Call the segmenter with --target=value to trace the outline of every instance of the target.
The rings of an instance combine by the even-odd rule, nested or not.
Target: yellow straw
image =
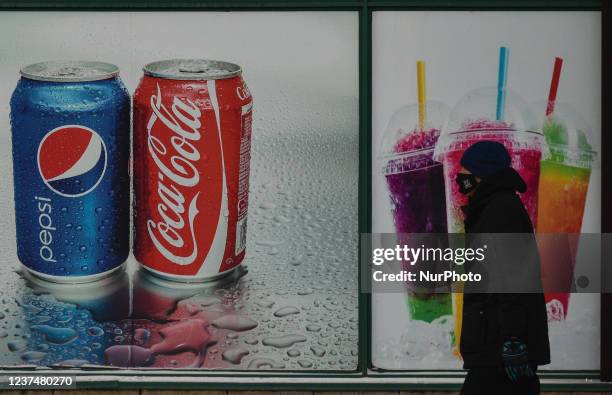
[[[426,101],[425,78],[425,65],[424,61],[420,60],[417,63],[417,74],[418,96],[418,115],[419,129],[422,130],[424,129],[426,120]]]

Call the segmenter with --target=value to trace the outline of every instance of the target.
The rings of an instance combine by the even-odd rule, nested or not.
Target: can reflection
[[[19,326],[16,338],[6,339],[12,365],[21,364],[62,367],[81,367],[89,365],[112,368],[138,367],[192,369],[251,368],[250,349],[257,343],[255,331],[260,324],[241,308],[241,301],[249,291],[240,279],[247,271],[242,269],[218,281],[189,284],[173,282],[156,277],[143,270],[132,273],[121,272],[97,282],[71,285],[53,283],[22,273],[28,288],[17,297],[18,317],[23,317],[23,326]]]
[[[116,346],[106,350],[105,357],[108,365],[121,366],[167,368],[215,368],[231,366],[240,363],[240,358],[249,352],[232,351],[234,363],[223,361],[222,350],[238,342],[236,332],[251,330],[257,326],[256,322],[236,312],[234,302],[243,291],[239,280],[247,271],[241,270],[220,280],[206,283],[188,284],[178,283],[158,278],[141,269],[134,274],[133,289],[133,341],[129,347]]]
[[[129,276],[122,271],[114,275],[96,282],[80,284],[60,284],[46,281],[26,273],[21,273],[32,292],[24,293],[19,302],[25,321],[29,328],[27,350],[20,356],[24,361],[40,365],[57,366],[80,366],[88,364],[99,365],[104,364],[104,350],[114,345],[129,341],[130,335],[130,297]]]
[[[192,283],[185,283],[170,281],[156,276],[145,270],[137,270],[133,277],[133,308],[132,317],[136,319],[141,318],[159,321],[174,320],[189,316],[190,312],[184,310],[192,304],[180,302],[194,296],[198,295],[198,302],[204,306],[207,302],[211,305],[218,303],[219,299],[218,295],[222,294],[224,290],[233,287],[239,279],[247,273],[242,267],[227,276],[215,281]]]
[[[90,311],[94,319],[99,322],[116,321],[129,318],[130,314],[130,299],[129,276],[125,271],[119,271],[118,273],[111,276],[95,282],[79,284],[64,284],[45,281],[26,272],[22,273],[28,286],[32,289],[35,294],[50,294],[57,300],[61,302],[72,303],[83,309]]]

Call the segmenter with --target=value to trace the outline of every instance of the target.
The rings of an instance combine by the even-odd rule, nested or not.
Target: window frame
[[[371,153],[372,131],[372,15],[378,11],[444,10],[449,11],[521,10],[528,11],[564,10],[568,11],[589,10],[601,11],[602,17],[602,109],[610,107],[612,57],[610,48],[612,4],[603,0],[458,0],[451,2],[447,0],[228,0],[125,0],[54,0],[18,1],[0,0],[0,11],[245,11],[353,11],[358,13],[359,67],[359,219],[359,233],[370,233],[372,221],[372,157]],[[459,371],[408,371],[394,372],[375,369],[371,363],[371,295],[362,292],[360,283],[358,293],[359,327],[358,345],[359,353],[357,370],[351,372],[341,371],[292,372],[266,371],[256,372],[224,371],[118,370],[113,369],[83,370],[76,372],[79,377],[78,388],[132,389],[137,388],[176,389],[203,388],[207,389],[325,390],[458,390],[464,374]],[[612,294],[601,294],[601,371],[555,371],[542,373],[544,390],[610,390],[612,385],[602,382],[588,382],[597,379],[612,381]],[[602,232],[612,231],[612,183],[603,182],[602,187]],[[602,180],[606,180],[612,169],[612,135],[602,133]],[[4,369],[3,374],[37,373],[75,374],[74,370],[25,371],[17,369]],[[612,125],[612,115],[602,110],[602,130]]]

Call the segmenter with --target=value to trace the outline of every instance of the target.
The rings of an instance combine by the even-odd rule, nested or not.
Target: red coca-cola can
[[[252,98],[238,65],[226,62],[196,59],[176,59],[150,63],[144,67],[144,75],[134,95],[133,142],[133,176],[135,199],[134,222],[134,256],[145,268],[162,277],[180,281],[201,281],[213,279],[229,272],[240,264],[245,257],[249,180],[252,113]]]

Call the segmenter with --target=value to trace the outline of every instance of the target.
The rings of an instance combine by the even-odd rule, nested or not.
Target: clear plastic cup
[[[510,153],[512,166],[521,176],[527,185],[527,191],[520,196],[534,225],[537,221],[538,188],[540,169],[540,161],[546,151],[546,145],[542,134],[538,131],[537,124],[528,104],[517,94],[507,88],[503,122],[496,119],[496,104],[498,91],[496,87],[484,87],[469,92],[458,102],[451,112],[447,123],[435,147],[434,159],[443,164],[445,185],[448,233],[464,233],[464,216],[461,207],[468,203],[467,197],[460,193],[455,178],[461,167],[460,160],[465,150],[478,141],[488,140],[502,143]],[[459,349],[462,321],[463,293],[453,293],[453,313],[455,324],[454,340],[455,344],[454,354],[459,356]]]
[[[400,107],[393,115],[385,131],[381,145],[379,158],[382,163],[382,172],[386,179],[392,208],[392,214],[396,232],[405,238],[414,233],[447,233],[443,172],[442,165],[433,160],[433,150],[449,110],[444,104],[430,100],[426,104],[426,124],[420,129],[418,122],[418,105]],[[451,299],[450,294],[415,292],[407,287],[407,303],[412,319],[429,322],[443,316],[452,314]],[[408,240],[399,240],[399,242],[408,242]],[[410,266],[403,270],[412,270]]]
[[[435,145],[448,112],[447,107],[440,103],[429,101],[427,105],[427,122],[422,129],[418,127],[418,105],[403,106],[394,113],[385,131],[380,150],[380,158],[382,162],[382,171],[387,181],[392,207],[396,233],[447,233],[442,166],[432,158]]]
[[[533,105],[536,114],[542,114],[540,124],[550,152],[549,157],[541,162],[540,172],[537,233],[554,234],[540,237],[540,247],[543,285],[545,290],[550,290],[545,294],[549,320],[563,320],[567,316],[575,262],[584,213],[591,172],[591,168],[598,165],[591,128],[581,115],[569,105],[564,103],[556,103],[553,116],[545,116],[546,102],[540,102]]]
[[[485,87],[470,92],[459,101],[450,114],[449,119],[435,147],[434,159],[443,163],[445,184],[448,228],[450,233],[460,233],[464,232],[462,206],[467,205],[467,197],[461,194],[455,181],[456,176],[461,167],[460,161],[464,151],[478,141],[488,140],[502,143],[510,153],[513,168],[519,173],[527,185],[527,191],[520,195],[534,225],[537,223],[538,188],[540,168],[540,161],[546,151],[546,146],[542,133],[538,131],[537,124],[528,104],[517,94],[508,89],[506,95],[505,115],[503,121],[495,119],[497,87]]]

